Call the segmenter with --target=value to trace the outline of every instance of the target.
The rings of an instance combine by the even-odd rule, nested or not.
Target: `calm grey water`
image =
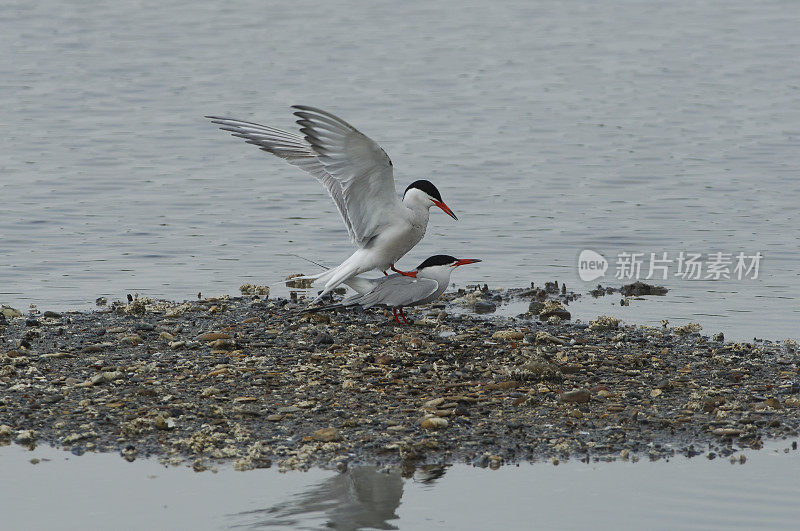
[[[117,455],[88,453],[80,457],[48,447],[29,452],[18,447],[0,448],[0,465],[3,471],[3,525],[9,529],[226,529],[457,529],[461,530],[600,529],[700,529],[795,529],[800,516],[799,491],[800,459],[785,440],[760,451],[745,451],[747,463],[731,465],[727,459],[677,458],[667,462],[563,463],[556,467],[543,463],[490,470],[464,466],[418,468],[409,478],[368,467],[355,468],[344,474],[316,470],[283,474],[271,469],[240,473],[227,469],[197,474],[187,467],[169,468],[142,459],[128,464]],[[27,461],[33,457],[43,460],[35,466]]]
[[[321,187],[307,175],[215,129],[202,115],[221,114],[291,128],[290,104],[313,104],[338,114],[381,143],[394,161],[399,190],[421,176],[435,181],[460,222],[434,211],[427,237],[398,265],[408,268],[437,252],[485,259],[480,266],[460,270],[453,280],[509,288],[556,279],[584,292],[594,285],[578,279],[577,256],[586,248],[612,259],[620,252],[764,253],[758,280],[667,280],[668,296],[620,307],[615,296],[576,304],[572,313],[585,319],[607,312],[640,323],[700,321],[707,332],[724,331],[729,338],[799,338],[800,180],[800,5],[792,0],[491,2],[191,2],[71,2],[43,0],[0,4],[0,303],[45,309],[87,308],[99,295],[122,299],[127,292],[179,299],[235,292],[242,282],[275,283],[290,273],[315,270],[290,252],[334,265],[351,252],[343,226]],[[468,526],[649,528],[790,527],[797,519],[797,456],[762,456],[740,468],[717,462],[522,468],[488,472],[455,467],[434,484],[404,482],[398,513],[406,528]],[[186,475],[146,480],[142,468],[121,463],[31,467],[16,454],[3,462],[3,478],[14,462],[27,467],[3,488],[3,499],[30,511],[3,514],[4,523],[54,518],[80,508],[81,527],[145,527],[148,522],[192,520],[192,528],[255,524],[291,517],[310,527],[334,519],[319,500],[311,517],[288,492],[325,491],[326,475]],[[362,509],[346,504],[342,518],[356,518]],[[520,504],[508,493],[530,492]],[[42,506],[70,499],[48,513]],[[327,488],[341,498],[345,485]]]
[[[610,312],[632,322],[699,321],[707,332],[722,330],[730,337],[799,338],[800,180],[800,5],[792,1],[652,2],[648,1],[488,2],[290,2],[42,2],[3,3],[0,28],[0,302],[23,308],[33,303],[44,309],[86,308],[99,296],[124,299],[126,292],[181,299],[203,294],[235,293],[242,282],[274,283],[294,272],[316,270],[289,252],[334,265],[351,253],[345,230],[322,186],[304,173],[215,129],[202,115],[223,114],[291,128],[290,104],[312,104],[335,112],[381,143],[393,159],[399,191],[420,176],[435,181],[461,222],[434,212],[427,236],[399,265],[410,268],[435,252],[485,259],[479,267],[461,269],[453,280],[512,287],[555,279],[583,292],[595,284],[578,280],[577,257],[582,249],[594,249],[612,261],[619,252],[764,253],[758,280],[666,280],[672,291],[663,299],[619,307],[617,298],[577,304],[573,312],[583,319]]]

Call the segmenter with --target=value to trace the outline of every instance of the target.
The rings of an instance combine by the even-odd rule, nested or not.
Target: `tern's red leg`
[[[401,317],[406,325],[409,325],[410,323],[404,313],[404,312],[403,308],[400,308],[399,311]]]
[[[383,271],[383,274],[386,276],[388,276],[388,273],[385,271]]]
[[[397,308],[393,308],[393,312],[394,318],[397,323],[402,325],[402,324],[398,317]]]
[[[412,277],[416,277],[416,272],[407,272],[396,269],[392,264],[391,269],[391,270],[402,275]]]

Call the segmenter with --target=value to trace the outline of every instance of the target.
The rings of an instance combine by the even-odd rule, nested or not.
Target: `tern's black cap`
[[[404,196],[411,188],[416,188],[426,193],[430,196],[438,201],[442,202],[441,194],[434,184],[427,180],[417,180],[409,185],[404,192]]]
[[[452,256],[446,255],[435,255],[428,258],[419,265],[416,269],[419,270],[428,267],[446,265],[452,264],[458,261],[458,259]]]

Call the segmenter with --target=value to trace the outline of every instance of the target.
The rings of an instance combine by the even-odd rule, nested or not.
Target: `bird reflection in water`
[[[399,470],[364,466],[351,468],[320,483],[286,501],[264,509],[236,514],[233,519],[245,519],[231,527],[262,528],[290,527],[296,529],[316,529],[323,528],[344,530],[367,529],[399,529],[391,523],[399,519],[396,511],[400,504],[405,478],[424,484],[432,484],[445,474],[446,465],[426,465],[418,467],[406,462]]]

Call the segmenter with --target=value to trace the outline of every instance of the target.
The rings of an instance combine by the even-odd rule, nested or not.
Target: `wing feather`
[[[310,144],[302,136],[267,126],[235,119],[213,116],[206,116],[214,123],[222,125],[221,129],[227,131],[264,151],[285,159],[289,163],[309,173],[323,184],[334,201],[350,236],[351,241],[358,244],[358,240],[348,216],[343,190],[341,183],[327,172],[324,166],[318,159],[318,155]]]
[[[428,278],[416,278],[393,274],[379,280],[372,290],[366,293],[349,297],[341,303],[346,306],[359,305],[365,308],[376,306],[398,307],[411,306],[434,293],[440,285],[436,280]]]
[[[318,159],[328,173],[341,183],[347,214],[360,245],[364,245],[380,228],[388,213],[401,205],[396,193],[391,160],[379,145],[343,120],[328,112],[305,106],[294,106],[302,135],[318,154]]]
[[[362,247],[379,231],[388,214],[402,205],[396,193],[391,160],[380,146],[345,121],[328,112],[312,107],[298,105],[293,107],[302,136],[271,127],[251,122],[215,116],[207,116],[227,132],[279,157],[311,174],[324,185],[333,199],[347,228],[352,241]]]

